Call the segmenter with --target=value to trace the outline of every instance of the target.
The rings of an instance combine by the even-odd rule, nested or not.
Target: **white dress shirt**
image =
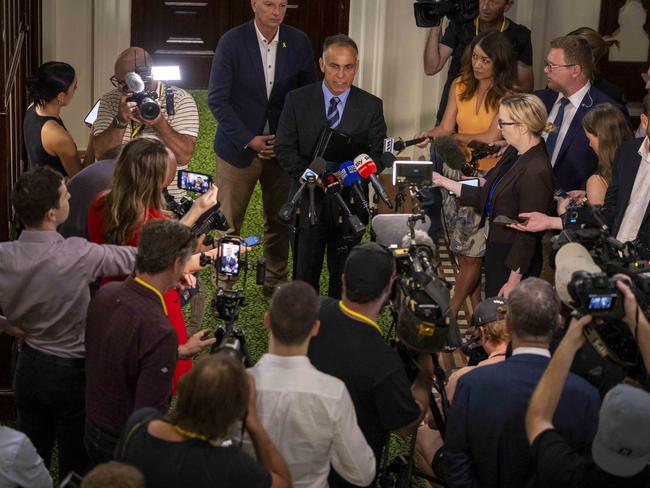
[[[305,356],[281,356],[266,353],[255,366],[249,370],[255,379],[257,394],[257,412],[263,426],[290,469],[294,488],[327,488],[330,465],[345,479],[354,484],[366,486],[374,479],[376,464],[374,455],[358,425],[354,407],[348,391],[343,382],[337,378],[318,371]],[[255,457],[250,438],[245,436],[244,450]]]
[[[52,488],[52,480],[46,467],[30,440],[23,433],[5,426],[0,426],[0,488],[28,487],[33,488]]]
[[[621,242],[633,241],[636,239],[648,206],[650,202],[650,154],[648,150],[649,139],[646,136],[638,151],[641,159],[634,183],[629,202],[624,215],[616,238]]]
[[[267,97],[269,99],[273,86],[275,71],[277,48],[279,40],[279,27],[273,38],[270,42],[262,35],[254,20],[254,24],[258,40],[263,68]],[[268,135],[270,131],[268,119],[267,119],[263,133]]]
[[[591,87],[591,85],[588,81],[584,86],[572,95],[567,97],[570,103],[566,104],[564,110],[564,114],[561,127],[557,128],[558,135],[553,153],[551,157],[551,165],[554,166],[565,137],[573,119],[577,111]],[[558,93],[558,96],[555,102],[547,120],[553,124],[560,107],[560,99],[565,97],[562,93]],[[593,100],[587,99],[585,102],[588,107],[590,101],[593,106]],[[548,133],[544,135],[545,139],[548,137]]]

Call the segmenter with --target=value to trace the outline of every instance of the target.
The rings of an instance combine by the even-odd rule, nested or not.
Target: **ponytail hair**
[[[27,86],[31,101],[36,105],[43,106],[58,96],[62,92],[67,92],[75,79],[75,69],[70,65],[63,62],[52,61],[45,63],[39,67],[35,76],[28,78],[27,82]]]

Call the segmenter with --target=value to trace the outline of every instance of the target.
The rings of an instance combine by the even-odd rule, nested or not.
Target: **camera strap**
[[[499,32],[503,33],[507,27],[509,23],[507,18],[504,15],[504,18],[500,27],[499,28]],[[475,36],[478,36],[480,32],[479,25],[479,17],[477,16],[475,20]]]
[[[378,324],[374,321],[360,313],[356,312],[345,306],[342,300],[339,302],[339,306],[342,312],[350,317],[360,321],[373,327],[382,335],[383,335],[382,331]]]
[[[166,304],[163,297],[162,293],[150,284],[138,277],[134,277],[134,281],[140,285],[154,292],[159,297],[165,316],[168,316],[168,313]]]

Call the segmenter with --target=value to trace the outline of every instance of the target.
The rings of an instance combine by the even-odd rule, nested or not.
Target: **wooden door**
[[[141,46],[151,53],[157,64],[180,65],[182,80],[176,85],[192,88],[207,88],[211,64],[214,50],[221,35],[233,27],[252,19],[253,15],[249,0],[206,0],[202,1],[176,0],[140,0],[132,2],[131,39],[131,46]],[[285,19],[286,23],[306,32],[311,40],[316,59],[319,57],[325,37],[332,34],[348,32],[349,0],[290,0]]]
[[[0,241],[7,241],[10,236],[11,213],[10,196],[13,185],[20,174],[27,170],[26,154],[23,142],[23,119],[27,104],[26,80],[36,69],[40,63],[41,51],[41,0],[0,0],[0,28],[3,42],[0,57],[0,199]],[[13,342],[9,336],[0,333],[0,422],[15,418],[13,403],[12,382],[14,358],[13,350]]]

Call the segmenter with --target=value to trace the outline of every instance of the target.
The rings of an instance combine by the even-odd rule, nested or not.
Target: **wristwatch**
[[[121,122],[117,116],[115,116],[112,121],[113,128],[124,129],[127,127],[127,123],[125,123]]]

